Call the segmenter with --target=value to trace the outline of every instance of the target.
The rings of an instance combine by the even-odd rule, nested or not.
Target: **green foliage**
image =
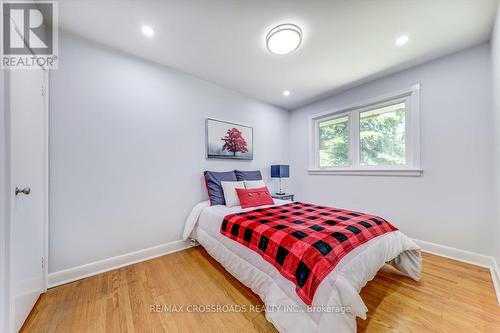
[[[348,166],[349,131],[347,117],[345,121],[334,123],[328,125],[320,126],[319,132],[320,154],[320,166]]]
[[[395,111],[372,115],[365,117],[361,117],[360,122],[360,161],[361,165],[398,165],[405,164],[405,112],[403,108]]]

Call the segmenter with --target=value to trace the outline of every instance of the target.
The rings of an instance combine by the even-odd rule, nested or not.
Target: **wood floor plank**
[[[275,328],[266,320],[263,312],[218,313],[200,312],[187,312],[185,306],[190,305],[263,306],[262,300],[232,276],[200,247],[198,247],[122,268],[51,289],[41,297],[23,327],[22,332],[83,332],[124,332],[131,333],[154,332],[276,332]],[[369,333],[388,332],[401,333],[440,332],[500,333],[500,313],[489,271],[483,268],[424,253],[422,280],[417,282],[403,276],[389,265],[381,269],[375,278],[362,289],[361,295],[369,310],[367,321],[358,319],[358,332]],[[152,311],[152,305],[184,305],[184,311]]]

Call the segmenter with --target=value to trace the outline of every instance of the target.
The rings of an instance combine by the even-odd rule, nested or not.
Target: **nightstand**
[[[272,196],[272,198],[276,199],[285,200],[294,201],[294,194],[287,193],[283,194],[278,194],[274,193]]]

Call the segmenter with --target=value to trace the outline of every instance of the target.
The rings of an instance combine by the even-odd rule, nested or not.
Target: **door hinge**
[[[41,92],[42,96],[45,96],[45,88],[43,85],[41,88]]]
[[[45,264],[44,257],[43,258],[42,256],[41,261],[42,268],[44,268]]]

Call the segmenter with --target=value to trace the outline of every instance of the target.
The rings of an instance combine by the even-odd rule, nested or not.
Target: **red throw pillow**
[[[261,187],[263,188],[245,189],[236,188],[237,194],[239,198],[242,208],[256,207],[264,205],[273,205],[274,201],[272,198],[270,193],[267,187]]]

